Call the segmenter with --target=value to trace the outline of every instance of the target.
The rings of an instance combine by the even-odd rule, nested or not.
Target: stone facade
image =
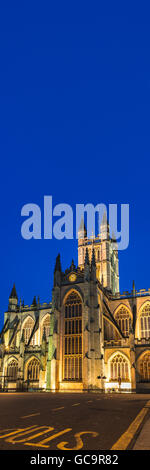
[[[150,390],[150,290],[137,292],[134,284],[131,292],[119,293],[119,276],[117,244],[110,238],[108,222],[103,218],[100,235],[92,239],[87,239],[85,227],[81,224],[79,233],[78,248],[78,264],[77,268],[72,260],[70,268],[62,272],[59,254],[57,258],[54,273],[54,283],[51,303],[40,304],[39,299],[34,298],[31,307],[19,304],[15,284],[10,294],[8,309],[4,316],[4,325],[1,332],[0,355],[0,390],[41,390],[50,391],[93,390],[106,391],[110,390],[139,391]]]

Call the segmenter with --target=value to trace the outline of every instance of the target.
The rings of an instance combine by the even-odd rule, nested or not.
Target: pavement
[[[143,426],[142,429],[139,434],[134,445],[132,449],[135,450],[150,450],[150,419],[149,417]]]
[[[113,393],[104,394],[100,393],[38,393],[0,393],[0,450],[43,450],[85,450],[134,449],[150,449],[149,441],[150,431],[150,394],[145,395]]]

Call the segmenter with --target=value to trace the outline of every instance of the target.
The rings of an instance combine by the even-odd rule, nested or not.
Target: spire
[[[32,305],[35,307],[37,306],[36,297],[35,295],[33,299]]]
[[[92,254],[92,259],[91,264],[92,266],[96,266],[95,256],[95,252],[93,247]]]
[[[135,283],[133,279],[132,289],[133,293],[133,295],[135,298]]]
[[[114,231],[112,231],[112,241],[115,242],[116,242],[116,237]]]
[[[74,271],[75,267],[74,261],[73,258],[71,263],[70,270],[73,271]]]
[[[60,254],[58,254],[58,257],[57,255],[56,260],[54,272],[58,271],[61,272],[61,267]]]
[[[82,217],[79,228],[78,233],[78,238],[83,239],[81,238],[86,238],[87,234],[87,232],[86,227],[84,222],[84,218]]]
[[[107,216],[106,211],[104,211],[101,225],[106,225],[108,223],[107,218]]]
[[[11,293],[9,297],[9,299],[12,299],[13,298],[18,300],[18,298],[16,290],[15,284],[15,282],[11,291]]]
[[[84,218],[82,217],[79,228],[79,231],[85,230],[86,231],[85,223],[84,222]]]
[[[109,238],[109,224],[107,219],[107,215],[106,211],[104,211],[102,221],[100,227],[100,232],[101,240],[108,240]]]
[[[60,286],[61,282],[61,267],[60,254],[58,254],[58,257],[57,255],[56,260],[54,272],[54,286]]]
[[[93,247],[92,253],[91,268],[91,280],[95,282],[96,282],[96,267],[95,256],[95,252]]]
[[[116,251],[118,250],[118,247],[115,233],[113,232],[115,231],[112,231],[112,235],[111,239],[112,245],[113,250]]]
[[[85,258],[84,263],[85,264],[89,265],[89,257],[88,248],[86,248]]]
[[[84,264],[84,277],[85,281],[89,281],[90,279],[90,268],[89,257],[88,248],[86,247],[85,257]]]

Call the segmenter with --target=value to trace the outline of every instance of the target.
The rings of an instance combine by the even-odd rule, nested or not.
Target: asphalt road
[[[82,450],[109,450],[126,430],[149,399],[150,395],[122,394],[77,393],[19,393],[6,393],[0,395],[0,449],[47,450],[45,449],[77,450],[82,448]]]

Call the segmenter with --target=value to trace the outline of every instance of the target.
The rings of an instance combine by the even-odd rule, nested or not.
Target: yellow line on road
[[[14,428],[9,428],[5,429],[0,429],[0,432],[12,431],[16,429]]]
[[[38,442],[39,443],[30,443],[25,442],[25,445],[36,447],[40,447],[49,448],[49,445],[45,445],[45,443],[50,441],[62,435],[71,431],[73,429],[71,428],[67,428],[62,431],[55,434],[43,440]]]
[[[111,450],[126,450],[129,445],[130,444],[139,428],[148,412],[150,408],[150,399],[136,417],[129,427],[126,432],[122,434],[122,435],[116,442],[112,447]]]
[[[52,427],[46,426],[42,426],[40,427],[34,428],[34,430],[28,432],[20,433],[18,436],[12,437],[6,440],[6,442],[17,443],[24,443],[25,446],[26,442],[38,437],[44,434],[46,434],[55,429]],[[32,433],[32,431],[37,431],[37,430],[41,431],[35,434],[32,434],[31,436],[20,439],[20,437],[25,435],[26,434]],[[46,427],[46,429],[44,428]],[[36,445],[35,443],[34,445]]]
[[[93,400],[89,400],[89,401],[86,402],[89,403],[93,402]]]
[[[38,413],[31,414],[24,416],[20,417],[23,419],[27,419],[26,418],[35,416],[40,415],[40,412]]]
[[[71,406],[76,406],[80,405],[80,403],[76,403]]]
[[[0,439],[2,439],[9,436],[20,433],[23,431],[30,430],[30,429],[34,430],[35,426],[34,424],[34,426],[30,426],[30,427],[24,429],[22,428],[17,429],[17,430],[7,434],[0,435]]]
[[[58,408],[52,409],[52,411],[56,411],[59,410],[64,409],[64,407],[60,407]]]
[[[62,450],[78,450],[82,448],[83,446],[83,442],[81,438],[82,435],[87,434],[91,434],[92,437],[97,437],[98,435],[98,433],[97,432],[87,431],[81,431],[83,432],[76,433],[74,436],[76,440],[76,446],[73,448],[66,447],[66,444],[70,444],[67,442],[61,442],[57,444],[57,447]]]
[[[46,427],[46,431],[44,431],[44,432],[48,432],[49,429],[52,429],[47,426],[32,426],[34,427],[26,428],[22,430],[24,432],[19,432],[19,434],[18,435],[14,435],[10,437],[7,440],[6,438],[6,442],[12,442],[14,443],[19,442],[23,442],[27,439],[26,438],[22,440],[20,440],[21,435],[22,436],[25,436],[27,434],[31,434],[36,431],[39,430],[40,430]],[[30,437],[30,438],[34,436],[35,435],[31,436]],[[43,432],[43,430],[42,432],[41,435]],[[19,437],[19,441],[18,439]]]

